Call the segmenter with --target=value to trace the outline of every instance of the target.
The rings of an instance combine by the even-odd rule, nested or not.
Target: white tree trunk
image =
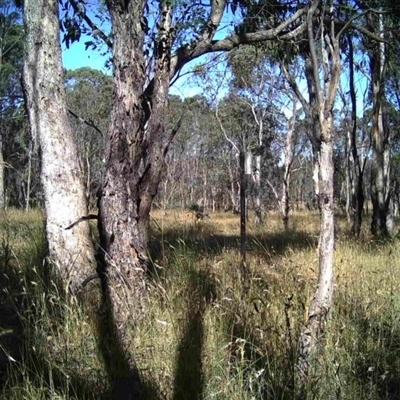
[[[253,174],[253,176],[255,187],[254,205],[255,215],[255,224],[261,224],[262,222],[261,199],[261,156],[257,155],[255,158],[255,170]],[[260,138],[261,144],[262,142]]]
[[[300,341],[299,368],[302,391],[310,384],[310,373],[315,365],[315,359],[319,352],[319,348],[323,346],[327,320],[333,305],[334,274],[333,263],[335,237],[334,232],[333,177],[334,172],[333,153],[334,138],[333,109],[340,77],[341,66],[339,38],[336,34],[335,24],[332,19],[330,28],[320,25],[322,39],[318,42],[321,47],[322,59],[318,58],[316,46],[317,42],[314,27],[314,9],[310,8],[308,16],[308,38],[314,78],[317,90],[316,107],[313,112],[317,113],[320,129],[320,135],[314,138],[318,149],[316,164],[319,166],[318,175],[318,188],[317,205],[320,211],[319,264],[319,271],[317,287],[309,307],[307,321],[301,333]],[[319,72],[322,71],[322,78]]]
[[[280,208],[284,227],[287,230],[289,226],[289,221],[290,203],[289,192],[291,175],[291,171],[293,162],[294,154],[294,139],[293,141],[295,123],[296,119],[296,109],[297,103],[295,100],[293,103],[293,112],[292,116],[288,122],[288,128],[286,140],[285,153],[285,168],[284,172],[282,192]]]
[[[95,272],[95,264],[94,251],[87,221],[77,223],[70,229],[65,229],[87,214],[84,185],[76,146],[73,139],[73,133],[67,115],[63,70],[61,62],[61,49],[59,35],[58,0],[26,0],[24,10],[25,38],[24,88],[26,95],[28,113],[32,137],[39,141],[42,159],[41,166],[41,179],[44,191],[46,218],[46,234],[50,264],[56,268],[64,283],[74,290],[79,288],[83,281]]]

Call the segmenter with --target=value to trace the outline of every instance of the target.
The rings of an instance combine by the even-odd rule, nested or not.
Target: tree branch
[[[240,152],[240,151],[236,145],[228,136],[220,118],[219,117],[219,109],[218,102],[216,106],[216,111],[215,113],[216,117],[221,129],[226,139],[239,154]]]
[[[103,132],[96,126],[92,120],[86,120],[83,118],[74,113],[73,111],[68,109],[68,113],[72,115],[74,117],[88,126],[96,130],[100,135],[104,136]]]
[[[181,126],[183,118],[183,115],[182,115],[174,127],[171,131],[167,142],[164,148],[163,153],[164,158],[167,154],[170,146],[175,137],[179,130]]]
[[[97,32],[99,36],[110,49],[112,49],[112,43],[107,35],[100,29],[98,27],[88,16],[86,13],[82,11],[81,7],[79,7],[77,1],[75,0],[69,0],[72,7],[75,13],[81,17],[92,30]]]
[[[307,11],[307,7],[303,7],[286,20],[276,27],[269,29],[250,33],[238,34],[235,33],[225,39],[217,40],[210,40],[214,34],[216,29],[210,31],[206,41],[204,41],[204,31],[202,34],[201,39],[190,43],[178,49],[173,55],[171,61],[171,80],[175,75],[186,63],[195,59],[207,53],[222,51],[228,51],[242,44],[249,44],[273,39],[280,40],[291,40],[305,31],[307,26],[307,20],[303,20],[297,27],[285,32],[289,26],[299,20]],[[218,15],[217,11],[221,8],[215,8],[214,18],[216,19]],[[319,0],[314,0],[313,3],[319,3]],[[217,1],[212,2],[217,4]]]

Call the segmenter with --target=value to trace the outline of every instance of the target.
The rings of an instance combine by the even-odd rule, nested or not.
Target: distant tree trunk
[[[230,192],[231,206],[232,211],[235,215],[239,213],[239,206],[238,202],[239,196],[238,192],[239,192],[237,180],[235,177],[233,172],[231,168],[229,168],[230,186]]]
[[[352,207],[351,203],[353,183],[354,178],[352,175],[352,167],[350,147],[351,147],[350,138],[350,131],[348,127],[346,131],[345,144],[345,157],[346,167],[345,172],[346,196],[345,211],[348,224],[351,224],[352,220],[351,215],[352,217]]]
[[[2,120],[3,104],[1,98],[0,100],[0,155],[0,211],[4,211],[6,204],[5,181],[5,167],[3,149],[3,131]],[[3,48],[0,44],[0,71],[2,67],[3,53]]]
[[[5,183],[5,165],[3,153],[3,139],[2,132],[0,132],[0,211],[4,211],[6,204]]]
[[[318,203],[319,191],[319,178],[320,162],[319,158],[320,152],[320,143],[319,139],[320,133],[320,124],[316,110],[318,107],[316,103],[318,96],[316,78],[314,74],[314,69],[312,57],[309,53],[305,53],[305,76],[307,84],[308,96],[308,102],[299,87],[294,76],[289,73],[287,65],[283,62],[280,64],[287,81],[301,104],[306,115],[307,123],[307,136],[311,142],[313,161],[313,175],[312,173],[314,197],[313,207],[310,205],[306,208],[311,209],[316,207]]]
[[[202,204],[204,211],[208,209],[208,200],[207,191],[208,187],[207,176],[207,171],[204,165],[203,167],[203,172],[202,170],[203,178],[203,187],[201,204]]]
[[[373,209],[371,228],[373,235],[378,236],[387,236],[391,234],[393,230],[393,218],[391,214],[390,205],[390,141],[389,132],[387,124],[385,87],[386,59],[386,46],[384,42],[378,43],[374,41],[371,45],[370,54],[371,88],[373,101],[372,142],[373,156],[371,170],[371,197]],[[383,14],[375,17],[371,14],[367,20],[371,30],[377,29],[376,23],[379,24],[378,31],[383,31]],[[378,21],[374,20],[378,17]]]
[[[62,278],[65,284],[69,284],[71,289],[77,290],[83,281],[94,273],[95,269],[94,251],[87,222],[78,223],[70,229],[66,228],[87,214],[84,187],[77,149],[73,139],[73,135],[67,115],[63,70],[61,62],[61,49],[59,35],[58,0],[26,0],[24,8],[25,40],[24,87],[32,137],[38,139],[42,156],[41,169],[41,177],[44,193],[46,217],[46,233],[49,261]]]
[[[350,67],[349,82],[352,107],[352,129],[348,131],[349,137],[349,151],[351,155],[349,158],[349,173],[351,192],[350,191],[351,217],[352,226],[351,230],[354,235],[358,237],[360,235],[362,222],[362,214],[364,206],[364,186],[363,181],[364,169],[361,163],[357,147],[357,109],[356,94],[354,80],[354,54],[351,36],[348,36],[349,50],[349,59]]]
[[[31,190],[32,170],[32,160],[33,144],[30,138],[29,140],[28,161],[28,173],[26,186],[25,205],[25,212],[29,211],[30,207],[30,198]]]
[[[262,221],[261,200],[261,157],[262,156],[258,155],[255,158],[255,169],[253,174],[253,178],[255,186],[254,206],[255,214],[255,225],[260,224],[264,221]],[[259,144],[261,147],[262,143],[262,137],[260,140],[261,144]]]
[[[296,118],[296,111],[297,102],[293,101],[292,117],[289,119],[288,124],[285,151],[285,166],[283,182],[281,201],[281,212],[284,228],[287,231],[289,227],[290,197],[289,196],[290,183],[294,153],[294,130]]]

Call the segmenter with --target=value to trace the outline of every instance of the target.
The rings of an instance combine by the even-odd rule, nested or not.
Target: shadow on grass
[[[149,252],[152,260],[158,260],[169,257],[170,252],[180,247],[184,247],[188,250],[193,252],[198,258],[202,258],[220,254],[225,250],[230,249],[240,251],[240,235],[217,235],[212,233],[211,229],[200,231],[195,226],[189,230],[175,229],[167,229],[161,234],[153,231],[149,245]],[[316,248],[318,241],[318,237],[303,231],[290,231],[286,232],[279,232],[268,234],[248,234],[246,247],[247,251],[252,253],[264,259],[268,262],[272,259],[281,255],[289,248],[293,250],[299,249]],[[153,272],[150,268],[150,274]]]
[[[0,284],[3,289],[0,293],[0,377],[0,388],[6,396],[11,397],[15,387],[23,387],[27,379],[40,392],[56,397],[58,393],[68,394],[68,398],[83,399],[98,399],[99,392],[89,383],[77,373],[71,372],[66,376],[65,372],[55,368],[49,361],[50,354],[43,354],[39,351],[33,352],[32,349],[35,345],[34,339],[29,331],[31,325],[35,324],[36,312],[41,319],[40,310],[36,310],[34,305],[27,301],[27,295],[23,286],[23,278],[28,281],[27,277],[23,277],[19,268],[9,265],[10,260],[5,263],[4,247],[1,255]],[[61,317],[57,314],[56,318]]]
[[[8,369],[15,359],[18,363],[21,359],[26,340],[23,323],[21,319],[26,308],[24,290],[24,281],[25,277],[19,266],[20,258],[32,265],[41,265],[45,252],[43,236],[43,226],[39,224],[28,225],[27,223],[14,221],[11,224],[7,219],[7,215],[2,213],[0,223],[0,230],[1,234],[0,241],[0,388],[4,387],[8,378]],[[16,240],[25,243],[25,251],[17,256],[14,247]],[[32,268],[29,268],[29,272],[32,272]]]
[[[234,318],[229,318],[224,325],[230,329],[226,332],[229,339],[230,349],[231,364],[238,366],[236,371],[240,371],[241,376],[232,377],[232,379],[240,379],[243,383],[242,390],[248,393],[251,398],[264,399],[274,399],[291,400],[296,398],[295,388],[294,353],[294,348],[287,345],[282,350],[280,354],[274,353],[269,354],[265,345],[265,341],[261,341],[254,333],[254,327],[248,325],[245,320],[238,320],[239,311]]]
[[[102,356],[107,375],[109,379],[111,388],[111,392],[103,395],[101,399],[120,400],[127,400],[158,399],[157,389],[151,383],[142,379],[137,368],[124,347],[121,339],[121,331],[117,325],[114,314],[114,308],[110,294],[110,287],[107,274],[101,273],[102,291],[101,315],[98,316],[97,321],[98,331],[96,336],[99,351]]]
[[[189,280],[188,293],[189,297],[187,307],[186,324],[183,328],[183,335],[178,350],[176,365],[174,387],[175,389],[173,399],[178,400],[192,399],[194,400],[201,399],[203,394],[204,380],[202,355],[204,336],[204,330],[203,319],[206,308],[213,300],[216,296],[216,289],[215,284],[210,276],[204,271],[191,271]]]
[[[68,368],[67,373],[52,360],[51,349],[32,351],[33,346],[38,347],[35,341],[46,339],[35,337],[30,330],[43,318],[40,302],[54,297],[58,301],[46,310],[54,321],[61,321],[64,317],[63,305],[66,301],[61,284],[57,286],[56,279],[50,276],[48,267],[42,263],[45,258],[46,250],[42,224],[32,227],[24,223],[10,225],[6,222],[1,222],[2,232],[0,239],[0,388],[7,397],[11,397],[16,387],[23,392],[29,380],[32,389],[52,398],[60,394],[76,399],[158,399],[150,383],[142,382],[136,369],[128,362],[128,358],[118,339],[113,312],[107,290],[101,291],[98,284],[96,295],[94,291],[88,297],[97,296],[99,302],[90,297],[89,301],[101,306],[102,316],[96,320],[99,335],[97,336],[99,352],[103,357],[105,369],[110,383],[88,379],[79,373],[79,368]],[[88,298],[83,296],[77,300],[86,309]],[[107,386],[113,389],[105,393]],[[25,246],[20,245],[21,237]]]
[[[351,350],[351,369],[350,373],[357,384],[359,391],[364,398],[371,398],[385,400],[400,400],[400,329],[398,317],[380,315],[373,318],[363,314],[363,308],[355,306],[352,312],[351,323],[355,325],[357,334],[352,335],[352,341],[349,345]]]

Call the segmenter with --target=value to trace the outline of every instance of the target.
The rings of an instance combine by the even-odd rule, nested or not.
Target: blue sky
[[[64,68],[69,69],[76,69],[82,67],[90,67],[96,69],[101,70],[106,73],[105,63],[107,58],[103,56],[97,51],[85,50],[85,42],[91,38],[82,36],[81,41],[72,43],[67,50],[64,44],[62,44],[63,52],[63,62]]]
[[[91,38],[83,36],[79,42],[74,42],[67,50],[64,44],[62,44],[63,53],[62,54],[64,68],[69,69],[75,69],[83,67],[88,67],[100,70],[107,74],[111,74],[111,71],[105,68],[105,63],[108,57],[102,56],[99,51],[85,50],[85,42]],[[190,75],[187,75],[179,80],[170,90],[171,94],[178,95],[182,97],[190,97],[201,93],[202,89],[196,86],[196,84],[190,79]],[[194,62],[190,65],[185,66],[185,71],[188,71],[196,63]]]
[[[73,42],[67,50],[64,43],[62,43],[63,54],[62,54],[64,68],[69,69],[76,69],[82,67],[89,67],[103,71],[104,73],[111,74],[111,71],[105,68],[107,57],[101,55],[99,51],[85,50],[85,42],[93,39],[90,36],[82,35],[79,42]],[[191,74],[189,73],[178,80],[170,89],[170,93],[176,95],[183,97],[188,97],[201,94],[202,88],[198,87]],[[221,28],[217,33],[215,38],[220,39],[228,35],[232,28],[233,14],[229,11],[225,13],[225,14],[221,22]],[[186,65],[182,71],[182,74],[189,72],[195,65],[204,60],[204,57],[203,57]],[[97,23],[99,22],[94,15],[94,11],[89,10],[90,17]]]

